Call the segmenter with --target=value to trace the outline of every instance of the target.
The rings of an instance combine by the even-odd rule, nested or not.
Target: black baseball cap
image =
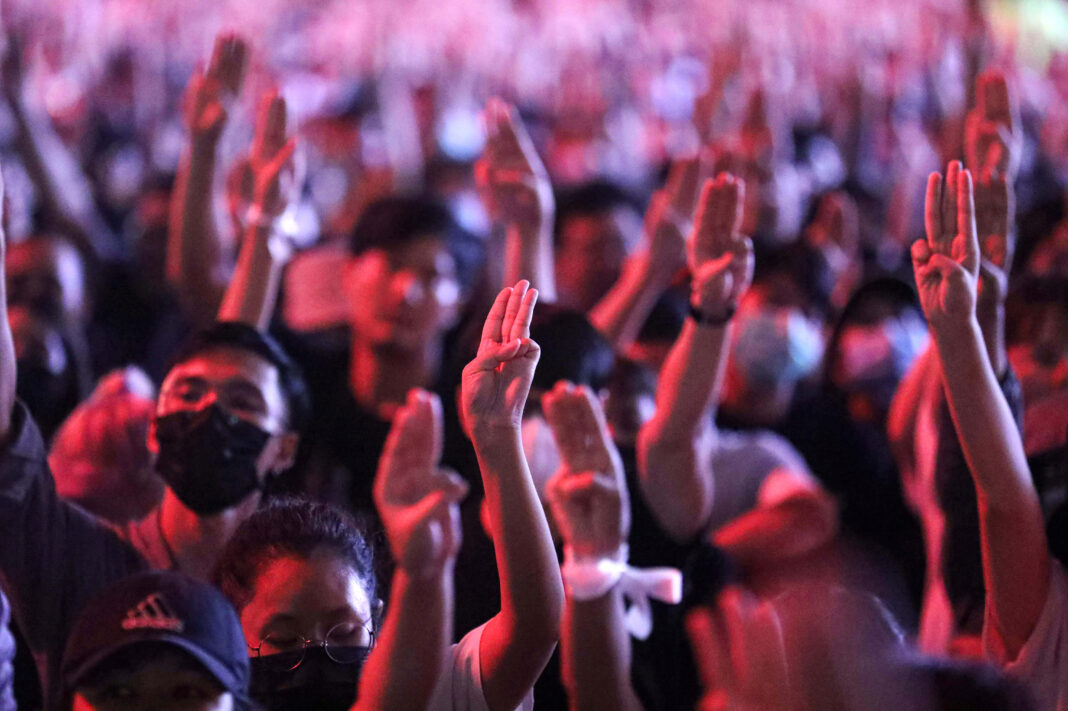
[[[75,623],[66,645],[61,671],[65,696],[69,697],[88,676],[119,652],[146,643],[170,645],[185,652],[202,665],[234,698],[238,708],[247,710],[250,667],[247,648],[237,614],[223,595],[215,587],[175,572],[155,571],[130,576],[105,589],[86,604]]]

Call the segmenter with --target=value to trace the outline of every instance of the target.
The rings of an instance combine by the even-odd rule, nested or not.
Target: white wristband
[[[682,575],[677,569],[669,568],[635,569],[626,564],[630,549],[624,544],[610,557],[600,558],[578,557],[570,546],[564,547],[564,560],[561,571],[567,594],[575,601],[586,601],[600,598],[618,585],[624,597],[631,605],[626,612],[625,622],[628,633],[639,639],[646,639],[652,630],[652,616],[650,597],[671,604],[680,603],[682,595]]]

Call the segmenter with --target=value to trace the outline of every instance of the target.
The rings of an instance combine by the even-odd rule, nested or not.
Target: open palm
[[[980,257],[977,237],[972,179],[969,171],[963,169],[958,161],[950,162],[945,178],[936,172],[929,177],[926,195],[925,215],[926,239],[915,242],[912,248],[912,258],[917,286],[925,315],[934,326],[960,322],[974,314]]]
[[[540,347],[529,337],[531,321],[538,291],[529,287],[529,282],[522,280],[513,287],[504,288],[496,298],[484,325],[480,344],[475,358],[463,369],[461,392],[462,411],[466,425],[472,429],[482,426],[501,427],[519,427],[535,369],[540,356]]]
[[[753,254],[751,241],[740,234],[741,213],[745,192],[745,182],[727,173],[721,173],[716,179],[706,181],[699,201],[690,243],[689,260],[693,278],[694,305],[706,314],[719,315],[734,309],[752,280]]]
[[[428,577],[439,573],[458,554],[461,538],[457,504],[468,490],[461,478],[438,467],[442,451],[443,431],[441,405],[436,396],[421,390],[413,390],[395,417],[379,464],[374,486],[375,503],[384,524],[392,552],[400,567],[416,577]]]

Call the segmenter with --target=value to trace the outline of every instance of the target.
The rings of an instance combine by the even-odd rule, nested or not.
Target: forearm
[[[638,441],[639,475],[644,495],[663,526],[677,539],[688,539],[703,524],[711,505],[713,493],[713,474],[711,470],[711,453],[715,440],[715,431],[711,419],[723,371],[722,355],[727,338],[727,327],[700,326],[688,319],[662,370],[657,393],[656,414],[641,430]]]
[[[894,393],[887,419],[887,431],[892,450],[900,468],[910,470],[914,467],[915,457],[915,431],[917,416],[932,377],[937,377],[937,363],[933,343],[921,355],[916,358]]]
[[[1005,342],[1005,310],[1003,301],[991,304],[980,304],[977,310],[977,314],[985,350],[996,377],[1001,378],[1006,372],[1008,365]]]
[[[825,546],[837,533],[836,511],[833,502],[823,493],[795,496],[775,505],[754,509],[730,521],[714,533],[712,542],[744,568],[760,568],[807,554]]]
[[[233,277],[226,289],[218,315],[217,320],[242,322],[263,331],[268,328],[275,307],[284,261],[272,253],[270,241],[273,227],[260,225],[249,227],[246,233]]]
[[[212,213],[212,194],[216,165],[216,143],[210,140],[194,141],[180,163],[171,205],[167,258],[167,275],[172,287],[182,296],[184,306],[196,323],[209,323],[214,319],[225,288],[218,276],[221,269],[221,244]]]
[[[29,107],[20,99],[12,99],[10,103],[12,116],[18,129],[14,146],[37,192],[46,221],[70,238],[83,253],[97,257],[105,256],[114,246],[114,236],[95,210],[91,189],[75,159],[48,126],[46,117],[34,117]]]
[[[452,635],[452,569],[450,564],[441,576],[428,580],[411,579],[402,569],[393,575],[390,606],[378,642],[367,660],[361,677],[357,702],[352,711],[406,710],[426,707],[443,669]]]
[[[669,286],[672,275],[655,274],[650,267],[647,260],[640,256],[628,260],[619,279],[589,313],[589,320],[612,345],[616,353],[624,354],[634,342],[660,295]]]
[[[714,498],[714,481],[711,469],[712,452],[716,436],[710,417],[696,434],[674,439],[665,436],[653,426],[645,426],[638,435],[638,460],[639,482],[644,500],[656,518],[659,525],[667,534],[680,543],[691,540],[708,521]]]
[[[548,661],[558,639],[564,597],[557,558],[542,506],[534,487],[523,455],[519,431],[513,427],[482,430],[476,425],[473,440],[482,475],[501,586],[502,611],[486,625],[480,651],[483,668],[483,690],[492,709],[514,708],[533,685]]]
[[[998,386],[977,321],[973,319],[959,328],[935,334],[948,403],[962,449],[976,485],[979,509],[985,582],[999,633],[1010,655],[1014,656],[1033,630],[1044,604],[1049,579],[1049,560],[1042,513],[1031,479],[1022,443],[1007,403]]]
[[[546,226],[525,226],[517,224],[508,224],[505,229],[506,241],[506,267],[503,284],[510,285],[527,278],[533,288],[538,290],[540,300],[545,303],[555,303],[557,295],[556,293],[551,226],[551,218]]]
[[[631,660],[631,645],[624,623],[624,604],[622,595],[617,588],[600,598],[588,601],[577,601],[567,597],[561,638],[562,672],[572,711],[590,711],[603,709],[607,711],[639,711],[642,707],[632,687],[630,678]]]

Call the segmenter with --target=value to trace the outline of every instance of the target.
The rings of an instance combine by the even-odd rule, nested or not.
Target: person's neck
[[[352,340],[349,373],[349,388],[358,404],[385,420],[390,420],[397,409],[404,404],[409,390],[413,388],[432,388],[437,378],[438,355],[440,348],[435,341],[422,348],[408,349],[373,344],[357,337]]]
[[[165,492],[160,511],[160,531],[175,566],[180,572],[201,580],[208,581],[213,567],[221,551],[238,527],[259,505],[260,491],[253,492],[236,506],[212,516],[202,516],[192,511],[183,504],[169,487]]]
[[[720,409],[726,415],[734,420],[748,425],[766,428],[776,428],[786,416],[794,393],[793,383],[769,386],[728,388],[724,398],[720,405]]]

